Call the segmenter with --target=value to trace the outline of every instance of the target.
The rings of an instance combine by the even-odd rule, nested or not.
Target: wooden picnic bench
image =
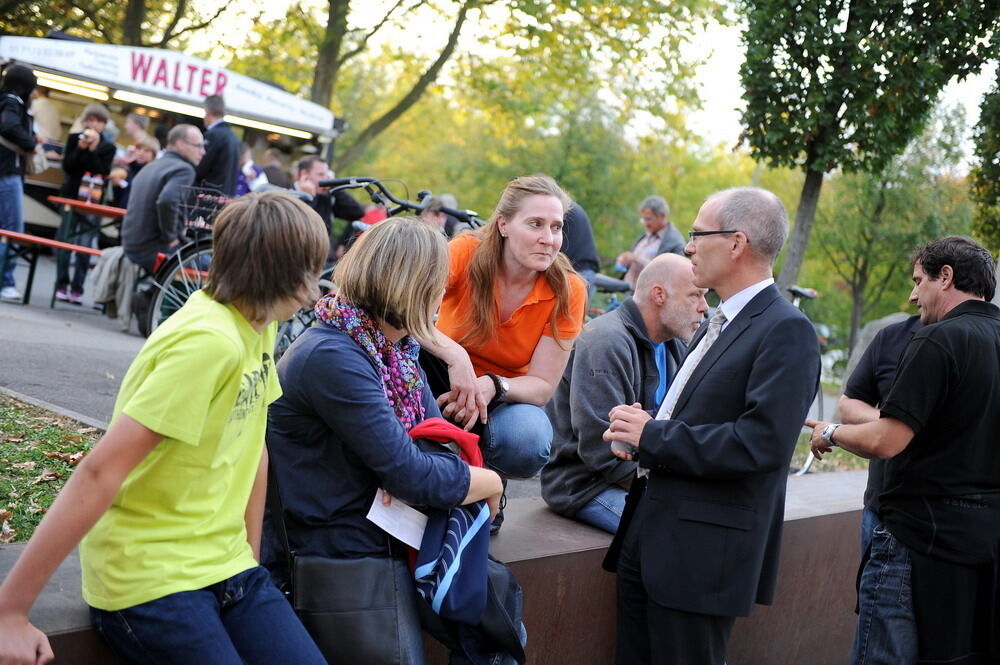
[[[73,251],[98,256],[102,254],[101,250],[57,240],[53,240],[39,236],[0,229],[0,237],[6,238],[6,250],[0,253],[0,272],[2,272],[7,260],[11,257],[18,257],[24,259],[29,265],[28,277],[22,300],[23,305],[29,304],[36,267],[41,247],[45,246],[67,252]],[[53,284],[53,294],[50,303],[50,307],[54,306],[56,288]]]

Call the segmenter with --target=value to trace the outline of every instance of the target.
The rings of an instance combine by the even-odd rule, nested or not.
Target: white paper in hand
[[[392,536],[412,547],[419,550],[421,545],[423,535],[427,522],[427,516],[398,499],[394,499],[389,506],[383,505],[384,491],[378,488],[372,506],[368,513],[367,518]]]

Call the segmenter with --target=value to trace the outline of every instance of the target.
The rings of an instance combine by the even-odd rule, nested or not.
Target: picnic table
[[[52,195],[47,200],[63,207],[63,211],[58,238],[64,242],[72,244],[82,235],[92,231],[97,231],[109,225],[117,224],[119,219],[125,215],[125,209],[93,202]],[[75,219],[77,214],[95,216],[111,220],[104,224],[99,223],[95,225],[88,221],[78,233],[72,232],[76,228]],[[60,248],[57,252],[57,280],[59,275],[66,274],[70,255],[66,248]],[[55,306],[55,287],[50,302],[50,308]]]

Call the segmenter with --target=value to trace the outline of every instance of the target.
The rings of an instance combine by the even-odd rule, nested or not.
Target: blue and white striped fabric
[[[429,515],[414,573],[418,592],[441,618],[471,625],[479,624],[486,606],[490,513],[486,501],[479,502],[447,510],[434,510]]]

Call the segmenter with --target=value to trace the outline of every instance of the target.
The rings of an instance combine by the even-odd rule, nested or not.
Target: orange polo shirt
[[[587,297],[587,291],[582,279],[574,274],[569,277],[570,299],[569,315],[558,320],[556,330],[552,331],[551,316],[557,304],[555,293],[540,272],[533,288],[525,300],[511,315],[508,320],[501,322],[493,339],[480,346],[466,348],[478,377],[490,371],[508,378],[526,375],[533,352],[542,336],[566,340],[575,339],[581,330]],[[461,322],[471,308],[471,283],[468,277],[468,267],[475,249],[481,240],[473,234],[462,234],[450,242],[450,270],[444,298],[438,315],[437,328],[453,339],[460,340],[468,329]]]

